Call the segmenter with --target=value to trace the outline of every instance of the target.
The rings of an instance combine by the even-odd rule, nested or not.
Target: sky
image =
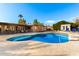
[[[19,18],[18,17],[19,14],[22,14],[24,19],[25,19],[27,23],[32,23],[34,19],[38,19],[38,21],[41,21],[39,22],[46,24],[44,25],[48,24],[46,25],[51,25],[59,21],[63,20],[71,22],[74,21],[75,18],[78,17],[79,17],[79,4],[77,3],[18,3],[10,4],[12,3],[7,3],[5,4],[0,4],[0,22],[16,23],[18,23]]]

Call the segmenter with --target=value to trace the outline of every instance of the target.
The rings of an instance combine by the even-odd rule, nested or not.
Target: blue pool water
[[[14,42],[19,41],[25,41],[30,40],[43,42],[50,43],[61,43],[68,42],[69,41],[68,36],[69,35],[63,34],[52,33],[48,33],[46,34],[42,34],[30,35],[26,35],[14,37],[7,39],[7,41],[16,41]]]

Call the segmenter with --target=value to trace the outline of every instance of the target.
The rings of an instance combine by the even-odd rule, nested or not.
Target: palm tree
[[[21,15],[17,16],[21,18],[19,19],[18,24],[22,25],[26,25],[26,21],[23,17],[23,15],[19,14]]]
[[[20,14],[19,15],[18,17],[20,17],[20,19],[24,16]]]

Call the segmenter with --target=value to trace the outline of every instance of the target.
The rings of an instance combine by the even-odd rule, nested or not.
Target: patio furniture
[[[76,28],[72,28],[72,32],[76,32]]]
[[[69,31],[69,28],[66,28],[66,31]]]

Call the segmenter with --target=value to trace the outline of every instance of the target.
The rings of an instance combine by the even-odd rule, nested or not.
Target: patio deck
[[[64,43],[46,43],[34,41],[29,40],[29,41],[15,42],[6,41],[6,39],[14,36],[24,35],[28,34],[26,35],[30,35],[30,33],[26,33],[25,34],[21,34],[7,35],[1,35],[0,38],[0,55],[4,56],[2,55],[7,56],[72,56],[73,55],[74,56],[79,55],[79,41],[71,41]],[[35,33],[31,33],[32,34],[37,34]],[[74,34],[76,35],[78,34],[76,33]],[[71,33],[69,34],[71,35]],[[73,34],[75,33],[72,33]]]

